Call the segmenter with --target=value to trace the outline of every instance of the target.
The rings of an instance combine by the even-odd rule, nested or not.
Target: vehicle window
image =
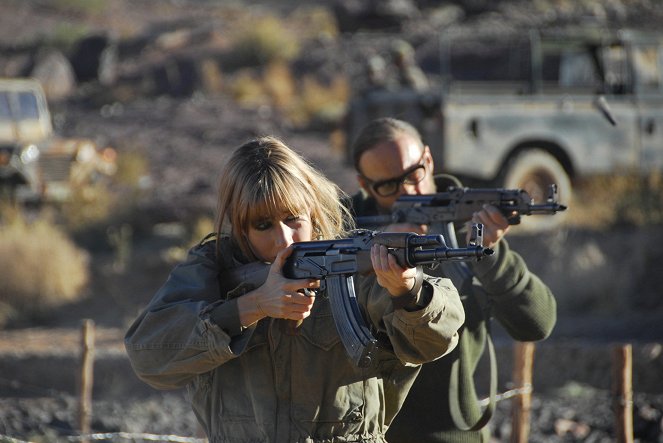
[[[0,120],[10,120],[11,118],[11,114],[9,104],[9,98],[7,93],[5,92],[0,92]]]
[[[591,55],[588,51],[578,48],[564,49],[556,48],[553,50],[543,52],[542,65],[542,71],[543,87],[544,91],[574,90],[576,92],[585,92],[592,93],[599,89],[601,83],[595,64]]]
[[[598,85],[598,78],[594,64],[589,53],[585,52],[576,52],[566,51],[561,54],[559,70],[559,83],[561,87],[569,87],[573,88],[580,87],[596,88]]]
[[[29,92],[21,92],[18,94],[19,110],[19,119],[25,120],[30,119],[38,119],[39,115],[38,104],[35,95]]]
[[[626,51],[624,47],[619,45],[613,45],[603,49],[603,58],[605,73],[605,82],[608,92],[615,93],[625,93],[629,78],[627,63]]]
[[[523,47],[521,42],[508,40],[504,41],[494,40],[489,41],[479,40],[467,40],[460,42],[456,42],[451,46],[448,59],[451,78],[461,81],[521,81],[526,80],[529,74],[528,66],[529,62],[529,56],[527,49]]]
[[[636,79],[636,83],[639,91],[650,91],[659,90],[661,85],[661,54],[657,46],[647,46],[645,47],[633,47],[633,62]]]

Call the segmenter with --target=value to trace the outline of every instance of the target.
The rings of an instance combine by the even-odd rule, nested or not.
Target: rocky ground
[[[110,247],[105,232],[91,231],[78,239],[91,250],[93,279],[85,300],[50,312],[47,318],[0,333],[0,440],[65,441],[76,432],[78,420],[75,376],[78,363],[78,328],[83,317],[97,322],[97,356],[92,428],[107,441],[143,441],[149,438],[123,433],[142,433],[176,436],[201,437],[183,392],[157,393],[134,379],[121,346],[122,333],[167,274],[173,262],[168,252],[186,243],[180,224],[213,214],[216,173],[233,147],[258,134],[280,135],[349,193],[356,190],[353,172],[343,161],[343,154],[330,148],[331,126],[297,128],[282,119],[274,108],[239,108],[226,94],[147,95],[127,101],[105,101],[91,96],[100,86],[90,84],[81,86],[72,97],[54,105],[54,120],[61,134],[89,136],[124,153],[136,152],[148,159],[149,173],[135,213],[126,221],[135,224],[134,239],[130,261],[118,265],[117,251]],[[637,369],[634,428],[637,442],[663,442],[663,396],[655,375],[661,373],[661,316],[657,310],[630,310],[625,296],[608,304],[578,302],[590,284],[564,267],[565,263],[594,263],[599,252],[607,264],[591,274],[602,293],[612,294],[600,277],[618,272],[622,245],[636,242],[644,248],[648,239],[660,240],[655,234],[582,232],[568,228],[546,240],[525,236],[513,241],[539,274],[563,297],[559,328],[548,343],[541,344],[537,360],[547,367],[538,368],[532,408],[531,442],[614,442],[608,360],[596,353],[616,342],[628,341],[636,343]],[[388,28],[350,32],[331,44],[318,42],[307,48],[308,57],[297,64],[302,71],[317,65],[323,78],[341,67],[351,75],[362,71],[362,58],[379,48],[386,48],[390,38],[397,34],[419,44],[441,26],[456,26],[469,31],[487,28],[498,30],[577,23],[590,19],[608,25],[622,23],[646,26],[663,18],[660,5],[649,1],[549,1],[531,2],[511,1],[383,2],[392,8],[363,18],[368,23],[392,23]],[[112,28],[130,35],[163,22],[210,19],[215,2],[184,1],[154,2],[145,0],[129,3],[117,0],[103,17],[90,18],[99,29]],[[0,4],[0,42],[25,42],[37,30],[55,29],[62,18],[46,1],[8,1]],[[498,441],[507,441],[510,430],[510,401],[501,401],[491,426]],[[498,334],[498,345],[506,362],[500,364],[503,390],[508,390],[510,342]],[[291,13],[289,2],[247,2],[253,7]],[[353,2],[338,2],[337,12],[342,18],[353,12]],[[639,272],[640,261],[627,269],[637,281],[656,272]],[[572,258],[551,244],[575,244]],[[579,315],[577,306],[596,306],[596,315]],[[647,252],[656,262],[661,253],[650,247]],[[350,18],[342,25],[350,29],[356,24]],[[633,295],[643,297],[644,290],[638,289]],[[128,73],[134,65],[121,67]]]

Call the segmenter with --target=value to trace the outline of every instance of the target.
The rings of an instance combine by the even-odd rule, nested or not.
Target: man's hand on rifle
[[[474,213],[471,220],[466,223],[466,228],[468,228],[467,241],[469,241],[471,233],[471,225],[474,223],[483,223],[483,246],[489,248],[494,248],[499,241],[510,230],[510,225],[507,219],[496,206],[485,204],[481,210]]]

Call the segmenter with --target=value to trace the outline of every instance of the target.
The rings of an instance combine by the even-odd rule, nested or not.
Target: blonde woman
[[[449,280],[425,277],[416,305],[395,309],[390,300],[412,290],[417,270],[401,268],[382,245],[370,250],[375,276],[356,276],[357,298],[372,329],[381,342],[379,357],[369,368],[358,368],[350,361],[339,338],[325,294],[319,290],[319,281],[286,279],[280,271],[292,243],[345,236],[344,225],[350,218],[340,201],[345,198],[340,189],[279,140],[270,136],[248,141],[234,152],[221,174],[216,238],[193,247],[184,263],[175,268],[168,279],[126,334],[125,345],[134,370],[141,379],[159,390],[188,387],[194,411],[211,442],[385,442],[384,435],[421,364],[442,357],[455,347],[464,315],[458,294]],[[271,263],[265,282],[245,282],[229,291],[222,291],[218,276],[225,270],[255,261]],[[318,293],[313,297],[302,294],[303,287]],[[291,320],[302,321],[299,327],[293,330]]]

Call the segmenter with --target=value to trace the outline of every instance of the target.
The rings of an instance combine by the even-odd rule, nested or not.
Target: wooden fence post
[[[514,356],[513,375],[514,389],[521,392],[513,397],[511,443],[527,443],[529,438],[532,378],[532,373],[535,345],[531,342],[516,342],[514,346]]]
[[[633,443],[633,403],[632,380],[632,346],[630,345],[618,345],[613,348],[612,355],[612,389],[613,409],[615,421],[615,434],[617,443]]]
[[[82,435],[89,434],[91,429],[92,405],[93,376],[95,343],[95,326],[94,321],[90,319],[85,319],[82,324],[80,381],[79,391],[80,395],[79,400],[79,428]],[[87,443],[90,439],[84,438],[82,442]]]

